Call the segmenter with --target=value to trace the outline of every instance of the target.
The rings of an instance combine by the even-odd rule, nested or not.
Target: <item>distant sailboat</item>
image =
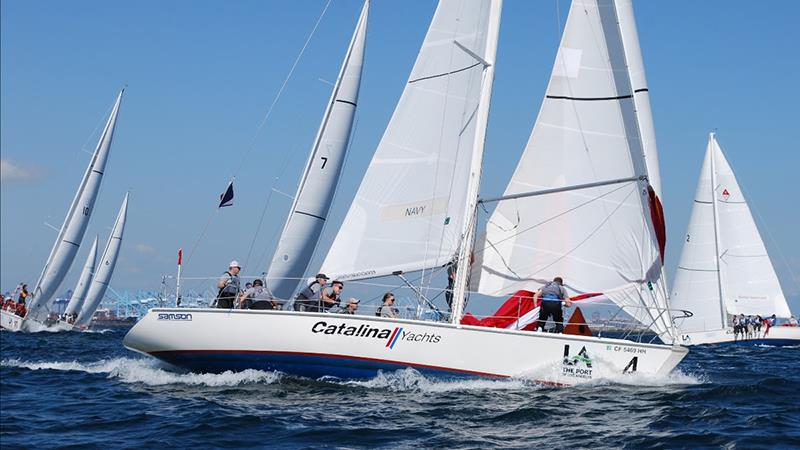
[[[267,273],[267,286],[277,298],[289,299],[304,275],[313,254],[328,214],[345,159],[358,100],[364,55],[369,2],[365,2],[317,135],[286,222]]]
[[[95,271],[97,256],[98,242],[99,238],[95,237],[84,267],[81,273],[77,284],[69,301],[64,313],[64,317],[70,317],[74,315],[76,319],[83,305]]]
[[[74,324],[75,327],[87,327],[89,326],[94,314],[101,302],[109,285],[117,262],[121,247],[127,213],[129,194],[126,194],[107,243],[100,260],[100,264],[95,273],[78,316]]]
[[[670,298],[673,307],[691,311],[694,316],[676,321],[681,333],[683,343],[689,345],[735,342],[731,316],[742,314],[769,317],[774,314],[779,318],[789,318],[791,313],[772,264],[743,193],[714,133],[711,133],[698,183],[692,212]],[[800,344],[800,327],[772,327],[766,335],[746,340],[746,343]]]
[[[646,104],[646,91],[631,3],[623,0],[575,0],[571,9],[545,102],[530,142],[506,196],[482,202],[533,198],[540,209],[520,208],[526,222],[554,216],[553,224],[569,208],[577,211],[568,232],[548,226],[548,234],[529,242],[552,253],[527,265],[522,261],[528,239],[504,246],[501,255],[513,259],[510,267],[483,262],[480,292],[502,294],[520,285],[540,287],[540,277],[563,275],[574,292],[597,289],[661,336],[668,344],[675,340],[663,278],[663,224],[659,220],[657,155],[652,137]],[[664,375],[672,370],[688,352],[684,347],[589,336],[543,333],[463,325],[461,321],[470,264],[458,265],[451,322],[446,323],[414,319],[285,311],[154,308],[123,339],[126,347],[195,371],[274,369],[301,376],[355,378],[371,377],[382,371],[412,368],[433,375],[495,377],[530,376],[549,383],[574,384],[583,380],[633,372]],[[477,225],[478,197],[500,22],[501,0],[440,0],[407,84],[349,210],[323,264],[322,271],[344,280],[361,280],[437,268],[453,260],[469,261]],[[538,151],[551,155],[549,174],[528,166],[542,161]],[[516,188],[525,179],[529,184],[525,190]],[[592,205],[581,210],[581,198]]]
[[[24,331],[38,331],[44,329],[58,288],[69,270],[77,253],[92,214],[99,191],[110,152],[122,98],[124,93],[124,88],[118,95],[95,150],[68,211],[63,224],[41,274],[31,294],[26,316],[23,320],[6,320],[9,313],[3,311],[2,327]]]

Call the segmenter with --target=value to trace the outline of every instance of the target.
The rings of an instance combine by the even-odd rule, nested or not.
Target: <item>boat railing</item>
[[[330,313],[344,313],[349,299],[354,297],[360,301],[355,314],[367,316],[380,315],[383,293],[394,292],[397,301],[392,307],[397,317],[405,319],[439,322],[450,322],[450,315],[447,305],[436,306],[443,303],[449,291],[446,287],[418,287],[403,279],[403,283],[382,282],[375,280],[344,281],[345,286],[338,305],[328,309],[311,307],[300,309]],[[591,307],[607,308],[611,311],[610,317],[595,317],[591,320],[575,321],[570,322],[571,314],[567,314],[561,325],[565,327],[569,325],[587,327],[594,336],[611,335],[641,342],[656,340],[656,335],[652,330],[658,321],[671,321],[692,316],[691,312],[680,309],[640,305],[627,305],[622,307],[608,300],[590,302]],[[183,285],[194,289],[183,290],[181,307],[213,307],[217,293],[216,284],[219,276],[207,277],[185,277],[181,279]],[[510,322],[509,328],[525,329],[526,325],[518,322],[530,309],[530,299],[520,298],[518,309],[514,315],[504,316],[471,314],[480,324],[489,318],[493,324]],[[169,294],[165,286],[163,298],[157,306],[175,306],[175,296]],[[295,299],[275,299],[280,309],[294,310]],[[265,279],[261,276],[239,276],[243,290],[246,283],[256,279]],[[543,330],[552,330],[556,326],[551,318]],[[539,318],[537,313],[534,317],[526,317],[528,327]],[[634,319],[635,314],[649,319],[646,324]],[[197,285],[205,285],[203,292],[197,291]],[[294,279],[300,285],[309,279]],[[578,300],[572,306],[584,307]],[[640,310],[646,310],[646,314],[636,314]],[[575,311],[571,308],[565,308],[565,312]],[[170,278],[164,276],[162,283]]]

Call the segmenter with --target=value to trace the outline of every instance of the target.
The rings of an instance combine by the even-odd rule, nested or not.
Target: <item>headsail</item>
[[[86,261],[85,265],[81,273],[77,284],[65,310],[65,315],[77,314],[81,309],[85,299],[95,270],[97,256],[98,240],[97,235],[94,240]]]
[[[495,2],[488,0],[442,0],[438,6],[406,86],[342,225],[322,266],[326,273],[340,279],[360,279],[441,266],[454,258],[461,243],[468,182],[471,173],[475,144],[476,121],[483,79],[491,13]]]
[[[76,255],[91,216],[100,188],[111,146],[120,106],[124,92],[124,88],[118,95],[110,115],[102,133],[89,165],[83,177],[40,277],[32,293],[32,300],[25,319],[43,323],[48,316],[50,307],[54,299],[54,295],[67,273]]]
[[[509,195],[564,187],[560,192],[500,202],[487,224],[486,239],[476,250],[481,265],[477,288],[480,293],[499,297],[522,289],[534,291],[555,276],[562,276],[570,295],[601,292],[633,316],[665,338],[671,337],[671,320],[666,311],[666,293],[660,246],[650,212],[650,187],[646,180],[658,172],[658,164],[646,160],[634,99],[634,89],[627,61],[635,34],[629,2],[621,2],[628,13],[624,37],[617,4],[614,0],[575,0],[571,7],[544,101],[529,141],[505,194]],[[571,191],[575,186],[596,183],[603,185]],[[602,183],[617,179],[627,179],[631,181],[608,184]],[[652,160],[657,161],[655,146],[651,146]],[[644,81],[643,69],[636,82]]]
[[[111,279],[118,257],[121,246],[127,212],[129,194],[126,194],[116,220],[110,236],[100,260],[100,265],[97,269],[90,286],[84,303],[79,315],[75,323],[76,326],[84,326],[89,325],[95,312],[100,304],[104,296]]]
[[[289,299],[308,266],[327,217],[344,161],[350,137],[358,99],[365,47],[369,2],[365,2],[313,146],[287,220],[268,271],[267,285],[273,294],[280,298]]]
[[[773,267],[738,182],[713,133],[711,132],[696,192],[693,208],[670,298],[673,307],[692,311],[693,316],[680,321],[681,332],[697,332],[723,329],[728,326],[728,314],[756,314],[789,317],[790,311]]]

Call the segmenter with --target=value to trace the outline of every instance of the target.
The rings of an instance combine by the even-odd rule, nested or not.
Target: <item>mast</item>
[[[711,194],[712,212],[714,227],[715,258],[714,258],[717,277],[718,292],[720,305],[720,316],[721,328],[724,329],[727,327],[727,311],[723,294],[722,277],[720,267],[720,262],[719,221],[718,217],[716,192],[717,186],[717,179],[715,163],[716,145],[715,133],[711,132],[709,138],[711,146],[710,151],[711,189]]]
[[[467,201],[464,212],[462,239],[457,261],[458,265],[454,282],[451,322],[459,325],[466,299],[468,278],[470,272],[471,260],[477,222],[477,208],[486,132],[492,92],[496,55],[500,24],[502,5],[502,0],[496,0],[491,3],[485,53],[482,57],[482,62],[484,66],[483,80],[476,118],[476,127],[474,139],[474,150],[472,157],[466,195]]]

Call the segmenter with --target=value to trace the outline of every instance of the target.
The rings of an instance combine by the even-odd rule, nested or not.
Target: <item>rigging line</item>
[[[774,248],[776,248],[781,259],[788,272],[796,290],[800,290],[800,283],[792,270],[787,258],[783,252],[781,247],[777,242],[763,217],[754,203],[752,208],[759,220],[763,225],[763,227],[767,234]],[[746,195],[745,200],[748,198],[752,198],[745,186],[743,182],[739,181],[739,184],[742,190]],[[750,207],[749,203],[747,206]]]
[[[523,278],[515,273],[502,256],[496,249],[495,246],[522,234],[556,219],[593,202],[601,199],[624,188],[625,184],[621,186],[597,197],[589,200],[543,221],[537,223],[512,235],[506,237],[494,243],[487,239],[486,243],[497,251],[497,254],[501,256],[502,261],[506,268],[508,270],[518,276],[518,278]],[[487,250],[486,245],[483,248],[475,251],[474,253],[479,254]],[[604,220],[603,224],[609,219],[610,215]],[[633,190],[638,192],[638,187]]]
[[[327,0],[324,8],[317,20],[295,60],[271,104],[256,131],[234,174],[238,174],[244,165],[248,155],[255,147],[256,141],[260,133],[266,124],[289,81],[322,20],[332,1],[333,0]]]
[[[534,224],[529,227],[518,232],[510,236],[504,238],[496,242],[495,244],[499,244],[526,232],[557,219],[578,209],[612,194],[622,189],[628,185],[623,184],[618,187],[580,204],[556,215]],[[635,190],[638,191],[638,185]]]
[[[275,241],[279,230],[283,229],[283,222],[278,222],[273,227],[273,231],[268,244],[265,247],[260,257],[258,258],[256,267],[263,267],[267,264],[266,259],[269,252],[270,248],[277,248]],[[285,174],[291,158],[291,156],[297,152],[297,146],[295,146],[293,150],[287,154],[283,161],[281,169],[273,181],[264,211],[266,211],[272,199],[274,192],[281,192],[274,189],[283,174]]]
[[[249,267],[249,261],[258,236],[260,232],[267,211],[269,207],[272,197],[275,191],[274,188],[280,178],[281,174],[285,173],[290,157],[296,150],[295,148],[295,151],[287,152],[278,175],[274,177],[273,182],[264,206],[255,232],[251,241],[245,261],[245,267]],[[262,260],[259,260],[259,267]]]
[[[219,208],[215,208],[211,213],[208,218],[198,237],[195,241],[190,249],[188,257],[187,256],[185,265],[189,265],[193,255],[199,245],[207,230],[214,216],[219,210]]]
[[[86,140],[79,150],[82,152],[88,152],[88,149],[86,147],[99,128],[110,115],[110,114],[113,109],[116,102],[114,102],[98,120],[92,132],[88,136]]]

